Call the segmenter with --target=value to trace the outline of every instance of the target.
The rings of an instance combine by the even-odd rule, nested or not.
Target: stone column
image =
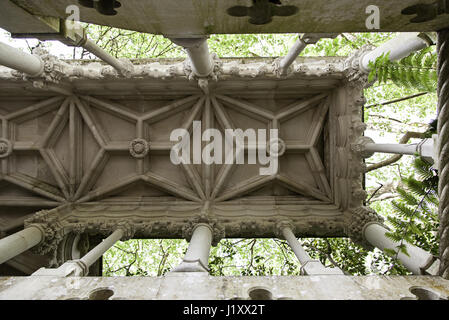
[[[396,247],[402,243],[394,242],[384,234],[389,231],[385,227],[377,223],[369,223],[364,228],[363,235],[367,242],[376,247],[382,250],[388,249],[398,251],[397,259],[402,262],[405,267],[414,274],[419,275],[426,274],[437,275],[438,266],[438,262],[433,255],[405,241],[401,244],[405,245],[408,255],[405,254]]]
[[[44,63],[42,59],[37,56],[27,53],[3,43],[0,43],[0,64],[13,69],[27,74],[32,77],[36,77],[41,75],[44,71]]]
[[[133,226],[123,223],[109,236],[80,259],[65,262],[63,265],[56,269],[51,269],[41,268],[32,275],[44,276],[42,275],[57,275],[66,277],[69,276],[87,276],[90,268],[102,255],[119,241],[128,239],[132,237],[134,233]]]
[[[172,42],[185,48],[190,60],[193,73],[199,77],[207,77],[213,72],[214,68],[214,61],[209,51],[209,48],[207,42],[207,38],[170,38]]]
[[[45,234],[43,230],[37,226],[32,225],[19,232],[15,233],[0,240],[0,264],[1,264],[37,245],[44,239]]]
[[[212,244],[213,230],[211,226],[204,223],[200,223],[194,227],[192,236],[190,240],[188,249],[182,263],[178,266],[174,268],[173,272],[209,272],[208,263],[210,249]]]
[[[389,57],[390,61],[396,61],[406,57],[412,53],[420,50],[425,48],[429,46],[433,43],[431,39],[424,33],[412,32],[414,33],[402,33],[396,37],[388,41],[377,48],[365,54],[361,57],[360,64],[361,69],[367,73],[371,70],[368,68],[369,62],[374,62],[379,57],[385,54],[389,53]]]
[[[335,38],[338,34],[320,33],[305,33],[299,35],[299,38],[293,46],[288,52],[286,56],[279,60],[278,65],[278,72],[277,70],[278,75],[286,75],[288,68],[292,65],[295,60],[301,53],[309,44],[316,44],[320,39],[325,38]]]
[[[214,220],[201,216],[190,221],[183,229],[184,236],[189,242],[189,246],[185,256],[181,264],[174,268],[171,272],[209,272],[208,263],[211,246],[215,246],[224,236],[224,228]]]
[[[347,228],[347,232],[353,241],[369,249],[376,247],[382,250],[389,249],[398,252],[397,259],[402,262],[407,269],[413,273],[418,275],[427,274],[436,275],[439,262],[433,255],[405,241],[402,244],[406,246],[409,257],[396,248],[402,243],[395,242],[386,236],[388,230],[383,224],[383,219],[377,215],[375,211],[368,207],[360,207],[351,211],[351,214],[347,217],[351,222]]]
[[[351,145],[351,149],[363,158],[368,158],[372,156],[377,152],[394,154],[411,155],[419,154],[422,157],[433,160],[436,164],[438,162],[435,147],[438,143],[438,135],[433,135],[432,139],[425,139],[421,140],[418,144],[378,144],[374,142],[371,138],[365,136],[358,139],[355,143]]]
[[[323,275],[327,274],[338,275],[343,275],[344,273],[338,268],[327,268],[318,260],[313,260],[304,249],[293,233],[294,226],[290,222],[286,221],[280,221],[276,226],[276,233],[278,238],[286,240],[298,259],[301,265],[301,274],[306,275]]]

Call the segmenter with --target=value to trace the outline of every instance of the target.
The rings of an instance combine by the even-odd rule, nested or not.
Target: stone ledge
[[[275,300],[282,299],[305,300],[393,300],[426,298],[445,299],[449,298],[449,281],[439,277],[423,276],[343,276],[335,275],[313,276],[276,276],[254,277],[213,277],[206,274],[190,273],[179,273],[174,276],[170,275],[163,277],[65,277],[44,276],[18,277],[0,277],[0,300],[40,300],[91,299],[103,296],[111,300],[161,300],[165,299],[182,300],[186,299],[193,300],[251,300],[252,290],[263,291]]]

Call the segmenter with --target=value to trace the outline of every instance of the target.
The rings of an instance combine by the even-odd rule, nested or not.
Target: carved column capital
[[[293,233],[294,233],[295,227],[291,221],[287,219],[285,220],[280,220],[275,224],[274,231],[275,234],[278,239],[282,239],[285,240],[282,232],[284,228],[290,228]]]
[[[206,77],[204,78],[209,79],[216,81],[218,80],[218,76],[222,73],[222,69],[223,63],[220,59],[218,55],[215,53],[211,53],[210,56],[213,62],[213,67],[211,73]],[[201,78],[203,77],[198,77],[195,73],[192,66],[190,59],[186,59],[183,64],[184,72],[187,77],[189,81],[202,79]]]
[[[372,245],[368,243],[364,237],[364,231],[367,226],[373,223],[383,225],[384,219],[380,216],[372,209],[368,207],[362,206],[351,210],[347,217],[347,224],[345,230],[348,236],[356,243],[360,245],[369,250],[373,249]]]
[[[366,151],[366,145],[369,144],[373,144],[375,143],[371,138],[364,136],[358,138],[356,142],[351,145],[351,150],[357,155],[363,158],[368,158],[374,155],[374,152],[368,151]]]
[[[43,80],[54,83],[59,83],[66,73],[67,64],[60,60],[55,56],[49,54],[49,52],[44,49],[40,48],[33,49],[33,54],[37,56],[42,60],[43,64],[43,70],[41,74],[36,78],[43,78]],[[29,77],[33,79],[36,77]]]
[[[120,240],[123,241],[129,240],[130,239],[134,236],[136,229],[134,225],[126,221],[122,221],[124,222],[120,222],[117,226],[117,229],[121,229],[122,230],[124,234]]]
[[[363,69],[361,65],[361,61],[364,55],[373,50],[373,46],[365,45],[360,50],[356,51],[353,55],[346,59],[344,64],[345,68],[345,74],[348,79],[349,84],[355,85],[356,87],[363,88],[369,86],[368,75]]]
[[[34,253],[43,255],[51,252],[56,253],[59,243],[63,240],[65,233],[64,227],[59,220],[54,217],[49,216],[45,210],[37,213],[32,217],[24,221],[24,226],[25,228],[33,226],[41,230],[43,235],[43,240],[36,246],[31,249]]]
[[[190,241],[194,231],[199,225],[204,225],[210,228],[212,235],[212,246],[216,246],[225,236],[225,228],[215,219],[207,217],[202,215],[203,216],[198,216],[191,220],[187,222],[187,224],[183,226],[182,233],[183,237],[188,241]]]

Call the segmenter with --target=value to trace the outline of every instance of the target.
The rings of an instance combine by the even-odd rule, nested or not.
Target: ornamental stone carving
[[[139,159],[143,158],[148,154],[149,150],[149,144],[146,140],[138,138],[130,142],[129,149],[130,154],[135,158]]]
[[[363,56],[374,49],[374,47],[369,45],[364,45],[361,49],[357,51],[345,61],[344,66],[345,64],[345,76],[347,77],[349,85],[354,86],[360,89],[366,88],[369,84],[368,78],[368,74],[363,71],[361,67],[361,60]]]
[[[117,228],[117,229],[121,229],[123,232],[124,233],[121,239],[121,241],[125,241],[130,239],[134,236],[136,229],[134,225],[133,224],[126,221],[125,221],[118,223]]]
[[[26,223],[26,227],[30,227],[32,226],[36,227],[40,229],[44,235],[44,239],[36,246],[31,249],[33,253],[42,255],[50,253],[56,253],[59,244],[63,239],[65,234],[63,226],[59,222],[55,220],[56,221],[52,221],[37,223]]]
[[[212,246],[216,246],[225,236],[225,230],[223,226],[219,224],[217,220],[212,218],[203,215],[195,217],[194,219],[188,221],[186,225],[183,226],[182,233],[183,237],[189,242],[191,238],[194,230],[198,224],[207,224],[211,228],[212,232]]]
[[[45,49],[39,48],[33,49],[33,54],[37,55],[43,62],[44,65],[43,72],[39,77],[44,79],[46,81],[53,83],[59,83],[66,73],[66,68],[67,64],[58,59],[57,57],[50,54]]]
[[[363,234],[366,226],[371,223],[375,223],[382,224],[384,219],[380,216],[372,209],[368,207],[363,206],[358,208],[351,210],[351,214],[348,217],[348,221],[347,226],[345,230],[347,234],[355,243],[360,245],[369,250],[373,250],[373,246],[366,241]]]
[[[13,149],[12,143],[8,139],[0,138],[0,159],[8,157],[12,153]]]
[[[357,155],[363,158],[368,158],[372,156],[373,156],[374,152],[368,151],[366,151],[366,145],[369,144],[373,144],[375,143],[371,138],[364,136],[360,137],[359,137],[355,143],[351,145],[351,150]]]
[[[278,138],[273,138],[275,139],[271,139],[269,143],[269,152],[270,156],[275,157],[279,157],[283,155],[285,153],[286,149],[286,145],[284,141],[282,139]]]
[[[295,227],[293,224],[290,220],[279,220],[275,225],[274,230],[275,234],[278,239],[284,239],[283,231],[285,228],[289,228],[294,234],[295,228]]]
[[[218,81],[218,77],[222,72],[223,63],[222,62],[216,53],[211,53],[210,55],[213,61],[213,68],[211,72],[206,78],[211,80]],[[188,59],[184,61],[183,66],[184,72],[187,77],[189,81],[196,80],[200,79],[194,72],[191,63],[189,59]]]

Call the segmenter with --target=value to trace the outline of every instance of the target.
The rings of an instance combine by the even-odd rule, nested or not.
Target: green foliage
[[[404,241],[414,244],[427,251],[437,254],[438,250],[437,229],[438,231],[438,216],[437,212],[438,206],[438,176],[430,163],[418,156],[413,164],[417,178],[413,175],[403,179],[404,188],[398,186],[397,191],[400,198],[396,201],[391,201],[395,214],[387,217],[387,220],[394,229],[393,231],[386,234],[390,239],[398,243],[397,249],[387,253],[397,257],[398,252],[408,253],[404,245]]]
[[[371,70],[369,76],[369,80],[373,81],[376,77],[380,83],[386,83],[390,81],[399,86],[410,88],[415,88],[419,90],[431,92],[436,90],[437,82],[437,74],[436,70],[437,60],[437,55],[434,47],[428,47],[403,59],[398,62],[391,62],[389,59],[389,54],[383,55],[378,58],[374,62],[370,61],[369,66]]]

